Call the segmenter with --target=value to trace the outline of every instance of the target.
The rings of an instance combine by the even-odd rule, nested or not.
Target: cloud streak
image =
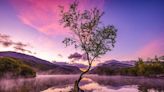
[[[150,42],[138,51],[136,56],[139,56],[145,58],[150,57],[154,57],[156,55],[160,55],[158,56],[164,55],[164,47],[163,49],[164,45],[164,42],[163,44],[164,40],[163,37],[161,37],[159,38],[154,40]]]
[[[27,44],[20,42],[16,42],[10,39],[12,38],[8,35],[4,34],[2,34],[0,32],[0,45],[4,46],[5,47],[13,47],[16,51],[27,52],[32,54],[33,52],[24,48],[29,47],[31,46],[28,44]]]
[[[20,20],[25,24],[35,29],[40,32],[50,35],[54,35],[55,34],[60,35],[69,33],[68,30],[69,29],[64,29],[59,23],[59,17],[60,19],[59,12],[60,14],[59,5],[64,6],[67,10],[68,8],[70,3],[71,3],[75,0],[48,0],[50,1],[42,0],[12,0],[11,3],[14,7],[17,13]],[[90,8],[97,7],[102,9],[104,5],[104,0],[82,0],[84,1],[78,0],[80,1],[79,8],[81,10],[87,9]]]
[[[4,47],[8,47],[12,45],[14,43],[10,40],[10,36],[2,34],[0,34],[0,42]]]

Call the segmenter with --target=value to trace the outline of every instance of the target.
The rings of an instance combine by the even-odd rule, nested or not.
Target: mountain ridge
[[[24,63],[28,65],[34,69],[39,73],[43,73],[44,71],[44,74],[48,74],[46,73],[51,74],[75,74],[80,73],[80,69],[79,68],[74,66],[60,65],[54,64],[48,61],[38,58],[34,56],[21,53],[17,52],[9,51],[2,51],[4,52],[0,52],[0,57],[9,57],[14,58],[18,60],[23,62]]]

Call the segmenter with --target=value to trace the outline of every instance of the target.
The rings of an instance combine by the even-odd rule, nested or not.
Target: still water
[[[82,80],[80,85],[81,89],[85,90],[85,92],[164,92],[164,79],[160,78],[150,78],[138,77],[120,76],[106,76],[90,75],[86,75]],[[5,80],[0,80],[0,92],[68,92],[72,89],[74,81],[78,78],[79,75],[39,75],[35,78],[27,79]]]

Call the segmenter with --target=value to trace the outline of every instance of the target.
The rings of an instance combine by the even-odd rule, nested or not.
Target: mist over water
[[[106,76],[90,75],[86,75],[82,80],[81,85],[80,87],[87,92],[164,92],[164,79],[151,78],[137,77],[119,76]],[[74,82],[78,77],[80,75],[37,75],[37,77],[36,78],[22,79],[6,79],[0,80],[0,92],[68,92],[72,89]]]
[[[72,76],[73,75],[54,75],[56,76],[52,75],[37,75],[37,77],[36,78],[20,79],[6,79],[0,80],[0,92],[39,92],[53,86],[63,86],[71,83],[75,83],[74,82],[77,77],[76,75]]]

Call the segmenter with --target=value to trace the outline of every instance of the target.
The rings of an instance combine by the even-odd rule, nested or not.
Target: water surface
[[[138,77],[120,76],[106,76],[90,75],[86,75],[82,80],[80,85],[81,89],[85,90],[85,92],[164,92],[164,79],[160,78],[150,78]],[[78,77],[80,75],[39,75],[35,78],[25,79],[17,79],[13,80],[13,79],[0,80],[0,92],[68,92],[72,89],[74,82]]]

